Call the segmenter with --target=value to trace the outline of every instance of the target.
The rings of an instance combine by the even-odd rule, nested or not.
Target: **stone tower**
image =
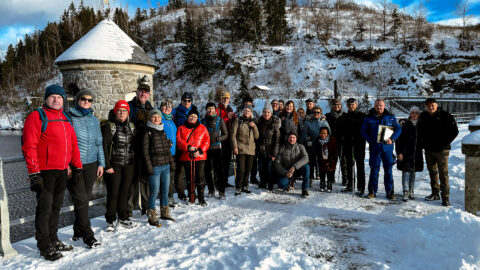
[[[144,76],[152,91],[150,97],[153,98],[153,75],[157,66],[155,62],[126,34],[111,20],[107,19],[99,23],[91,30],[56,59],[55,63],[59,68],[63,76],[63,85],[67,92],[68,102],[65,107],[73,106],[73,100],[79,89],[88,88],[94,92],[94,110],[97,117],[101,119],[107,119],[109,111],[117,101],[122,99],[131,100],[135,95],[138,83]]]

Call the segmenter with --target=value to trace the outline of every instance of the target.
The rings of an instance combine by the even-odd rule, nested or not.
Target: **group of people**
[[[228,183],[232,159],[235,178],[235,196],[250,192],[249,182],[263,189],[273,190],[275,185],[287,192],[293,188],[296,180],[302,180],[302,196],[307,197],[315,179],[320,179],[320,191],[332,192],[336,168],[339,161],[344,192],[354,192],[367,198],[376,198],[380,166],[383,162],[385,191],[388,199],[395,200],[392,171],[395,161],[394,144],[398,169],[402,171],[403,200],[414,199],[415,172],[423,170],[423,149],[431,179],[432,193],[425,200],[440,200],[440,194],[444,206],[449,206],[448,159],[450,144],[459,132],[453,116],[439,108],[437,102],[432,97],[425,101],[426,111],[421,113],[417,107],[411,108],[409,117],[398,122],[394,115],[386,110],[384,100],[378,99],[367,115],[359,111],[357,101],[350,97],[345,104],[349,111],[343,112],[341,99],[332,99],[330,112],[325,114],[310,98],[306,102],[306,109],[299,114],[292,99],[286,102],[275,100],[265,104],[260,116],[253,108],[253,99],[246,97],[235,113],[230,104],[230,95],[227,91],[222,94],[220,103],[208,102],[205,107],[205,115],[200,115],[198,109],[193,103],[193,94],[185,91],[178,106],[168,99],[162,100],[158,109],[150,103],[150,85],[139,83],[135,97],[132,101],[119,100],[110,112],[107,120],[101,123],[93,114],[94,95],[91,89],[81,89],[76,96],[74,107],[64,112],[65,91],[59,84],[46,87],[43,107],[31,112],[25,122],[22,140],[22,148],[28,168],[31,190],[36,192],[37,202],[35,226],[37,243],[41,255],[49,260],[56,260],[62,257],[61,251],[70,251],[73,247],[60,241],[57,236],[57,226],[65,189],[69,190],[74,204],[75,216],[73,240],[82,239],[86,247],[92,248],[101,244],[94,237],[88,216],[88,205],[95,180],[103,176],[107,190],[106,219],[106,231],[113,232],[119,224],[130,229],[136,226],[130,219],[134,208],[147,215],[149,225],[160,227],[160,219],[174,221],[169,209],[175,205],[174,194],[183,201],[206,206],[205,185],[209,188],[207,196],[225,199],[225,189],[233,186]],[[364,161],[367,141],[370,149],[370,178],[366,187]],[[156,209],[157,197],[160,202],[160,213]]]

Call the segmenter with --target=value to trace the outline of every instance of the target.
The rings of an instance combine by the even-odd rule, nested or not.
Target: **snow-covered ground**
[[[461,152],[461,139],[468,134],[467,125],[460,125],[460,134],[453,143],[449,163],[451,199],[452,207],[443,208],[439,201],[427,202],[422,198],[430,193],[428,171],[417,174],[416,199],[405,203],[398,199],[394,202],[386,200],[384,190],[381,184],[377,199],[369,200],[337,192],[341,187],[335,184],[333,194],[319,193],[317,180],[308,199],[302,199],[299,194],[300,182],[296,186],[296,191],[289,193],[277,192],[271,193],[252,187],[253,194],[233,197],[233,189],[227,189],[227,201],[208,198],[208,206],[204,208],[197,205],[181,205],[173,210],[177,223],[163,222],[161,229],[148,226],[145,216],[134,215],[134,220],[139,226],[133,230],[121,228],[115,233],[104,232],[105,221],[103,217],[92,219],[92,225],[96,236],[102,243],[101,248],[86,250],[81,243],[71,241],[72,227],[61,228],[59,232],[60,239],[75,246],[73,251],[64,253],[64,258],[54,262],[49,262],[40,257],[34,238],[18,242],[12,246],[20,253],[15,258],[0,261],[0,269],[198,269],[480,269],[480,218],[464,212],[464,157]],[[401,194],[401,173],[394,168],[395,190]]]

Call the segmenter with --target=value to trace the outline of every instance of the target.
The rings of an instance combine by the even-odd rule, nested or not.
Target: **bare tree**
[[[329,53],[327,46],[332,34],[332,27],[335,21],[331,14],[331,5],[330,0],[316,0],[311,3],[310,9],[313,15],[312,21],[311,22],[313,26],[318,39],[325,49],[328,55]]]
[[[471,5],[470,0],[458,0],[456,4],[456,8],[455,13],[457,15],[461,18],[462,24],[462,30],[461,34],[459,38],[459,48],[466,51],[470,50],[472,46],[471,47],[472,39],[468,27],[471,21],[472,17],[473,16],[468,14],[471,10]]]
[[[381,26],[382,31],[381,40],[384,41],[387,39],[388,32],[389,16],[391,10],[393,5],[391,1],[389,0],[377,0],[376,4],[380,12]]]

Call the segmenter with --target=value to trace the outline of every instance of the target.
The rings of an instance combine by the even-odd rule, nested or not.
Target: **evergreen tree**
[[[236,4],[230,15],[231,19],[231,25],[232,36],[234,40],[243,40],[252,43],[257,44],[261,42],[262,30],[261,12],[261,8],[257,0],[239,0]]]
[[[399,42],[398,41],[399,33],[402,23],[401,17],[397,7],[396,5],[392,11],[391,18],[391,27],[389,33],[389,35],[393,37],[395,43]]]
[[[355,30],[355,40],[360,42],[364,40],[364,33],[366,32],[367,28],[364,21],[361,17],[358,17],[357,20],[354,30]]]
[[[183,42],[185,41],[184,24],[181,18],[178,18],[177,21],[175,28],[174,40],[178,43]]]
[[[186,5],[185,0],[170,0],[168,1],[167,10],[174,10],[186,7]]]
[[[286,13],[285,9],[286,5],[286,0],[264,0],[264,8],[267,15],[266,23],[267,31],[268,35],[267,40],[270,45],[279,45],[283,43],[287,40],[289,33],[288,25],[286,19]]]
[[[370,102],[370,99],[368,93],[369,92],[365,92],[364,96],[360,102],[359,103],[358,108],[361,112],[366,113],[370,110],[372,106]]]

